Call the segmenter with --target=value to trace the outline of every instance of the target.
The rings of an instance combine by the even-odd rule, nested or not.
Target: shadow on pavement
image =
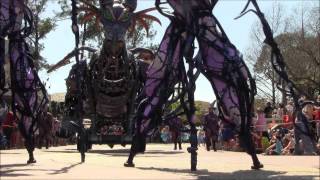
[[[4,165],[0,164],[0,169],[8,168],[15,167],[23,167],[29,165],[26,163],[22,163],[18,164],[6,164]]]
[[[31,175],[26,173],[26,172],[31,171],[50,171],[47,169],[37,169],[25,168],[21,169],[18,167],[28,167],[33,166],[32,164],[22,163],[20,164],[8,164],[2,165],[1,163],[0,170],[0,180],[3,177],[12,177],[27,176],[31,176]],[[25,172],[23,173],[15,173],[17,172]]]
[[[94,153],[106,155],[113,156],[128,156],[130,152],[130,149],[112,149],[100,150],[96,150],[92,149],[94,150],[90,150],[86,153]],[[168,155],[172,154],[172,155],[184,153],[183,151],[173,151],[155,150],[148,150],[144,153],[142,154],[148,155],[148,157],[158,157],[162,155]],[[45,150],[47,151],[44,152],[59,153],[80,153],[75,149],[68,149],[64,151],[59,150],[59,151],[50,150],[50,151]],[[158,156],[149,156],[150,155],[160,155]]]
[[[55,169],[43,169],[35,168],[35,167],[31,169],[32,168],[25,168],[21,169],[18,167],[27,167],[30,165],[26,164],[13,164],[1,165],[0,174],[0,179],[3,177],[12,177],[27,176],[31,176],[31,172],[34,171],[46,171],[51,172],[47,174],[53,175],[57,174],[68,173],[70,169],[82,163],[77,163],[57,170]],[[25,172],[23,173],[16,173],[18,172]],[[25,173],[27,172],[30,172],[30,174]]]
[[[89,153],[96,153],[108,155],[113,156],[128,156],[130,152],[130,150],[128,149],[118,149],[114,150],[90,150]],[[161,155],[168,155],[172,154],[172,155],[184,153],[183,151],[173,151],[155,150],[148,150],[145,152],[141,154],[149,155],[147,156],[150,157],[159,157]],[[149,156],[150,155],[160,155],[158,156]]]
[[[83,164],[81,163],[75,163],[77,164],[73,164],[69,166],[61,168],[62,169],[57,170],[53,170],[53,172],[51,173],[47,173],[51,175],[57,174],[68,173],[69,170],[76,166],[80,164]]]
[[[173,173],[191,174],[191,175],[200,180],[213,179],[243,179],[247,180],[252,179],[277,179],[298,180],[309,180],[317,178],[318,176],[307,175],[303,176],[304,175],[297,175],[291,176],[283,175],[287,172],[281,171],[276,171],[254,170],[243,170],[235,171],[231,173],[217,172],[209,172],[209,171],[205,169],[201,169],[194,172],[189,169],[179,169],[161,168],[149,167],[151,168],[141,167],[137,167],[137,169],[146,170],[154,170]]]
[[[28,170],[32,170],[30,169],[12,169],[15,167],[27,167],[27,164],[25,163],[21,164],[10,164],[2,165],[1,163],[0,168],[0,180],[2,176],[3,177],[12,177],[25,176],[29,176],[29,174],[21,173],[16,173],[14,172],[24,171],[24,172]]]
[[[0,152],[0,154],[23,154],[21,153],[9,152]]]
[[[5,177],[13,177],[26,176],[30,176],[30,174],[22,173],[15,173],[21,171],[25,172],[33,169],[14,169],[2,170],[1,168],[0,173],[0,178]]]

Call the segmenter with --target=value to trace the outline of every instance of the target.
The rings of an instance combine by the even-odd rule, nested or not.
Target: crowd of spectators
[[[316,102],[307,101],[305,98],[300,99],[299,103],[304,104],[302,111],[295,114],[293,112],[293,102],[289,101],[287,105],[280,104],[274,108],[266,108],[270,106],[268,104],[264,110],[264,111],[258,108],[257,113],[256,120],[254,124],[253,135],[257,149],[267,155],[314,155],[319,154],[320,146],[320,97],[319,95]]]
[[[287,104],[279,104],[275,107],[269,102],[263,107],[258,107],[255,113],[252,126],[252,133],[254,142],[258,153],[262,153],[268,155],[315,155],[320,152],[320,96],[318,96],[317,101],[313,102],[308,101],[304,98],[300,99],[300,103],[305,103],[301,113],[294,114],[294,105],[292,100],[289,100]],[[11,111],[9,111],[1,118],[0,129],[0,149],[24,148],[24,142],[18,128],[18,123]],[[239,151],[243,151],[240,145],[237,133],[234,133],[228,123],[224,123],[224,121],[219,121],[218,136],[217,144],[215,148],[224,150]],[[171,133],[169,126],[164,126],[160,131],[159,135],[162,142],[168,143],[172,141]],[[62,139],[54,136],[48,146],[57,146],[62,145],[73,144],[76,142],[66,139]],[[206,134],[203,127],[198,127],[198,142],[199,146],[206,146]],[[189,134],[184,131],[181,135],[181,140],[184,142],[188,142]],[[36,132],[35,137],[35,142],[39,142],[39,133]],[[53,123],[53,127],[56,128],[57,118],[55,117]],[[307,123],[308,128],[305,128],[305,122]],[[309,128],[310,132],[306,132]],[[305,121],[304,120],[300,117],[304,117]]]
[[[292,100],[289,100],[287,104],[279,104],[273,107],[270,102],[266,103],[264,107],[257,107],[253,120],[252,129],[252,136],[258,153],[262,153],[266,155],[314,155],[319,154],[320,150],[320,97],[319,95],[316,102],[307,101],[305,98],[300,99],[301,104],[305,103],[301,113],[294,114],[294,104]],[[240,146],[240,144],[237,133],[234,132],[228,123],[224,123],[224,121],[219,121],[217,149],[232,151],[244,151]],[[206,146],[205,139],[206,141],[206,134],[202,126],[198,128],[198,142],[199,146]],[[161,136],[164,142],[170,142],[170,135],[168,127],[164,127],[161,132]],[[306,125],[303,121],[301,117],[306,118]],[[308,128],[310,132],[307,131]]]
[[[24,148],[24,139],[21,134],[18,127],[18,122],[16,118],[14,116],[12,111],[8,111],[2,115],[0,125],[0,149],[15,149]],[[58,117],[54,117],[49,123],[53,123],[49,125],[50,129],[50,132],[47,132],[44,128],[46,134],[51,134],[51,136],[44,136],[41,132],[43,127],[39,126],[35,132],[34,140],[36,147],[41,148],[44,144],[47,149],[51,146],[58,146],[70,144],[74,144],[76,140],[72,139],[64,139],[56,137],[54,133],[58,127],[60,121],[56,118]],[[43,137],[50,137],[49,139]]]

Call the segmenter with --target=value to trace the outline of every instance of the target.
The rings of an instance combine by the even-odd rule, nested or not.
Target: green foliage
[[[45,38],[47,34],[53,30],[56,26],[55,22],[53,18],[47,18],[40,20],[38,28],[39,38],[40,39],[41,39]]]
[[[315,45],[319,40],[319,35],[316,36],[307,34],[302,37],[301,32],[295,32],[291,33],[284,33],[277,36],[276,39],[283,54],[285,61],[287,65],[287,73],[289,74],[289,78],[306,94],[310,97],[314,97],[320,88],[320,56],[319,58],[320,50]],[[264,46],[260,55],[254,67],[255,72],[263,74],[270,77],[272,69],[269,58],[270,52],[270,47]]]
[[[70,17],[71,11],[71,1],[69,0],[58,0],[57,2],[60,6],[60,11],[58,12],[56,12],[56,17],[60,19],[65,19],[66,17]]]
[[[44,69],[48,69],[50,67],[46,59],[42,56],[41,57],[41,52],[44,48],[43,42],[40,42],[45,39],[48,34],[55,29],[56,25],[56,21],[54,17],[45,17],[44,13],[46,9],[48,1],[49,0],[34,0],[28,2],[28,5],[33,13],[34,17],[34,30],[30,37],[29,42],[31,51],[34,59],[35,65],[35,66],[38,71],[44,68]]]
[[[146,30],[142,27],[144,26],[138,26],[140,25],[136,24],[135,29],[131,36],[129,32],[126,37],[128,44],[128,48],[141,47],[143,46],[151,49],[156,47],[158,46],[151,43],[153,39],[156,34],[156,32],[154,29],[150,28],[149,31],[148,36]],[[151,21],[147,21],[148,25],[151,27],[152,27],[152,23]]]
[[[254,103],[255,113],[258,107],[259,108],[264,109],[266,104],[268,101],[267,99],[260,98],[256,98]]]
[[[281,13],[275,18],[270,21],[274,29],[276,35],[275,39],[283,55],[286,65],[286,70],[290,78],[298,87],[305,94],[310,98],[315,97],[320,90],[320,40],[320,21],[319,8],[317,5],[308,8],[300,7],[303,9],[296,10],[299,12],[293,12],[293,15],[283,18]],[[266,45],[261,46],[260,49],[257,42],[253,42],[253,50],[249,56],[254,63],[254,72],[258,75],[267,79],[272,82],[278,82],[278,77],[273,78],[273,69],[270,60],[270,48]],[[263,37],[262,33],[256,29],[252,32],[257,41],[261,40],[260,37]],[[282,31],[279,27],[283,27]]]
[[[204,115],[208,112],[208,108],[210,104],[208,102],[200,101],[195,101],[195,105],[196,111],[195,113],[196,117],[196,126],[200,126],[201,124],[201,120]],[[168,109],[171,111],[175,110],[176,108],[180,106],[180,102],[176,102],[172,104],[171,105]],[[182,115],[181,118],[184,124],[188,124],[188,121],[186,116],[184,115]]]

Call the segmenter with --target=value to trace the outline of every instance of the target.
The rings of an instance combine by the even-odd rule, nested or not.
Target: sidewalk
[[[47,150],[35,150],[36,164],[26,165],[27,155],[26,150],[8,150],[0,151],[0,168],[0,180],[9,179],[291,179],[320,179],[319,156],[259,156],[260,161],[264,164],[264,168],[258,171],[249,169],[252,163],[250,157],[246,153],[240,152],[213,151],[207,152],[202,145],[198,152],[198,172],[190,172],[190,154],[186,152],[187,144],[183,144],[183,151],[173,151],[173,144],[148,144],[146,153],[136,157],[135,162],[136,168],[125,168],[122,164],[126,161],[130,147],[123,148],[116,145],[114,149],[110,149],[107,145],[93,145],[93,150],[86,154],[86,163],[80,164],[80,155],[76,150],[76,145],[68,146],[54,147]]]

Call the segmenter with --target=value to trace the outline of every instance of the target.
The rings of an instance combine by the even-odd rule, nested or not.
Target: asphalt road
[[[186,150],[188,144],[183,144],[183,150],[173,151],[173,145],[157,144],[149,144],[145,153],[137,156],[135,160],[136,168],[123,167],[123,163],[126,161],[129,150],[129,145],[125,148],[116,145],[112,150],[106,145],[93,145],[93,149],[86,154],[86,163],[80,163],[80,155],[76,150],[76,145],[69,146],[53,147],[47,150],[45,149],[35,151],[36,164],[26,165],[27,158],[27,154],[26,150],[6,150],[0,151],[0,179],[100,179],[291,179],[320,179],[319,156],[269,156],[259,155],[259,159],[264,165],[263,170],[251,170],[251,158],[246,153],[238,152],[221,151],[215,152],[212,151],[208,152],[201,146],[198,152],[198,171],[194,172],[190,172],[190,155]]]

